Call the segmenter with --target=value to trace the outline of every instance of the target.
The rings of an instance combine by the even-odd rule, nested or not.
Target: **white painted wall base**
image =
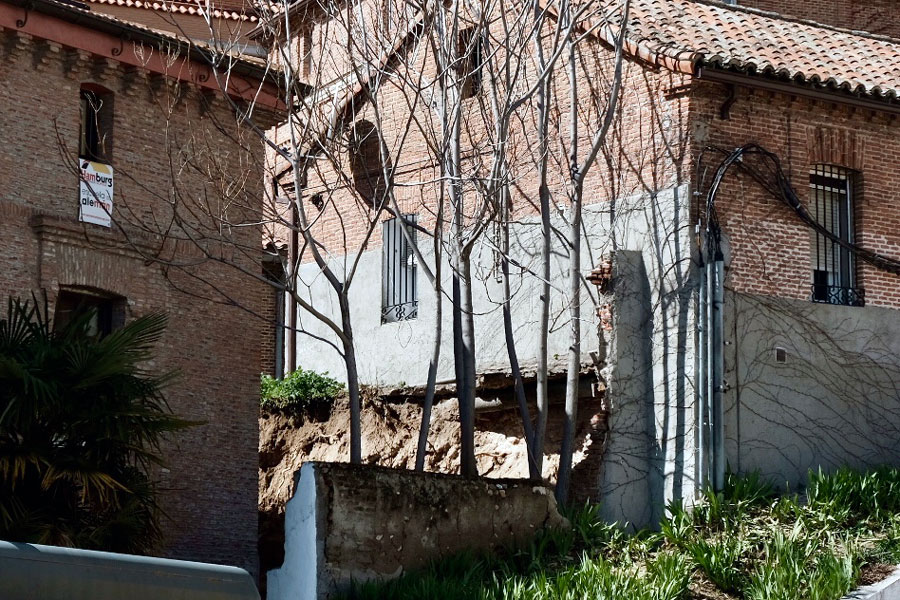
[[[881,582],[871,585],[862,587],[845,596],[842,600],[900,600],[900,567],[898,567],[891,576]]]

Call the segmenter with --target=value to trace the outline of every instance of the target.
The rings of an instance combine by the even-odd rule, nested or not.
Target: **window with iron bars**
[[[838,240],[833,239],[815,230],[811,243],[813,275],[811,300],[815,302],[852,306],[862,306],[864,302],[863,291],[857,286],[855,257],[852,251],[838,242],[854,243],[854,173],[846,169],[828,165],[817,165],[812,168],[810,175],[811,200],[810,207],[811,216]]]
[[[407,240],[403,232],[400,218],[395,218],[383,222],[383,263],[382,323],[393,323],[417,318],[418,308],[417,281],[417,273],[415,255],[412,246]],[[402,216],[409,223],[416,223],[416,215],[411,214]],[[410,237],[415,245],[415,229],[409,227]]]

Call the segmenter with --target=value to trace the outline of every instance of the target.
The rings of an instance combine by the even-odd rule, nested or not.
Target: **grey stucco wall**
[[[607,256],[615,255],[621,283],[609,297],[600,298],[594,285],[583,289],[582,350],[585,364],[590,364],[592,351],[607,365],[602,369],[609,390],[610,428],[609,448],[592,498],[602,503],[606,518],[642,526],[657,521],[664,503],[674,498],[692,498],[695,492],[694,369],[693,358],[696,278],[693,265],[693,228],[689,218],[689,188],[684,185],[651,194],[640,194],[609,204],[585,206],[583,262],[585,275]],[[381,249],[364,254],[350,294],[361,381],[365,383],[387,385],[424,383],[433,340],[435,299],[424,278],[420,278],[419,318],[401,323],[381,324]],[[532,274],[538,267],[539,222],[525,220],[513,226],[512,255],[521,268],[513,268],[512,314],[520,362],[528,364],[536,359],[539,279]],[[482,244],[476,254],[475,287],[478,369],[508,364],[500,305],[502,291],[491,268],[495,259],[489,247]],[[566,276],[567,252],[556,242],[553,260],[550,357],[564,357],[568,347]],[[337,353],[322,343],[300,335],[298,345],[299,363],[305,368],[328,371],[343,379],[345,366]],[[307,266],[299,275],[310,287],[309,295],[319,309],[334,315],[336,303],[315,266]],[[438,380],[453,378],[450,304],[445,299],[442,354]],[[613,303],[614,335],[604,337],[598,329],[597,305]],[[301,323],[317,335],[330,336],[324,328],[305,315]],[[564,220],[556,216],[554,226],[563,227]],[[421,246],[427,253],[431,241],[422,242]]]
[[[269,573],[267,597],[271,600],[320,600],[347,589],[351,583],[397,577],[405,571],[426,565],[429,561],[464,551],[489,550],[527,542],[542,529],[561,527],[568,523],[559,515],[551,492],[526,480],[474,480],[461,477],[357,465],[309,462],[300,469],[297,491],[287,506],[285,525],[286,541],[284,566]]]
[[[363,254],[350,291],[350,302],[361,383],[390,386],[424,384],[434,341],[436,305],[434,292],[424,275],[418,275],[419,310],[417,319],[393,323],[381,323],[382,251],[380,247]],[[533,275],[538,271],[540,223],[533,218],[511,226],[511,252],[520,267],[511,265],[512,316],[520,362],[535,361],[538,337],[535,325],[539,319],[538,290],[541,282]],[[502,293],[492,247],[482,242],[473,252],[473,297],[477,335],[476,347],[479,372],[508,364],[501,309]],[[568,302],[564,293],[568,254],[555,243],[552,257],[550,358],[564,357],[568,346]],[[338,379],[345,380],[344,362],[337,352],[326,344],[301,334],[298,338],[298,363],[305,368],[328,371]],[[583,246],[584,271],[589,272],[599,256],[610,248],[610,238],[607,234],[609,214],[598,205],[585,208],[584,220],[589,235]],[[441,357],[437,381],[448,381],[454,378],[452,339],[452,317],[449,299],[452,272],[445,255],[442,271],[444,301],[443,310]],[[319,311],[336,316],[338,307],[335,296],[315,265],[307,263],[299,271],[300,286]],[[587,283],[582,289],[582,299],[585,363],[590,360],[588,353],[597,348],[594,287]],[[334,342],[335,336],[318,321],[300,311],[302,328]],[[432,240],[419,233],[419,246],[428,264],[434,265]],[[565,227],[565,221],[558,216],[553,219],[555,227]]]
[[[665,287],[656,303],[669,301],[673,289],[683,289],[684,268],[671,266],[689,263],[691,229],[687,220],[688,187],[680,186],[649,195],[643,194],[621,200],[618,205],[596,204],[584,206],[583,272],[587,274],[607,255],[618,250],[637,250],[646,256],[654,290]],[[362,383],[389,385],[401,384],[424,385],[433,342],[436,299],[424,275],[418,278],[419,318],[398,323],[381,323],[382,251],[380,247],[363,253],[349,293],[360,376]],[[539,262],[540,224],[535,216],[511,224],[511,254],[516,264],[511,265],[512,318],[520,361],[526,363],[536,360],[539,310]],[[476,348],[479,369],[508,364],[501,309],[502,293],[491,244],[481,243],[473,253],[473,290],[477,333]],[[552,247],[550,358],[564,357],[568,347],[567,251],[555,237]],[[342,357],[328,344],[300,333],[297,346],[298,363],[305,368],[329,371],[335,378],[346,379]],[[329,317],[338,315],[336,297],[314,263],[300,268],[297,285],[317,308]],[[582,288],[583,348],[586,363],[602,343],[597,333],[596,289],[588,283]],[[443,268],[444,290],[443,329],[439,380],[451,380],[454,375],[452,361],[452,325],[449,299],[451,269],[445,261]],[[302,309],[299,314],[300,327],[336,344],[336,336]],[[426,260],[433,265],[432,241],[419,233],[419,245]],[[567,222],[561,215],[553,215],[552,226],[563,231]],[[332,264],[341,272],[340,258]]]
[[[900,464],[900,339],[900,310],[876,307],[847,307],[729,293],[726,310],[726,432],[728,461],[732,469],[744,472],[758,470],[781,486],[796,488],[805,482],[808,469],[831,469],[844,465],[861,468],[884,463]],[[784,362],[778,361],[777,348],[784,349]]]
[[[623,200],[616,238],[623,241],[613,256],[613,288],[605,300],[611,304],[612,328],[605,336],[607,364],[604,370],[610,414],[608,451],[597,484],[601,513],[607,520],[625,522],[637,527],[653,526],[662,515],[665,504],[675,498],[691,501],[696,493],[695,359],[696,279],[687,187],[681,187],[653,197],[642,196]]]

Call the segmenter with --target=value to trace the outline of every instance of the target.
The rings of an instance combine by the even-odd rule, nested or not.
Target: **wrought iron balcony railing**
[[[811,298],[813,302],[859,307],[864,306],[864,291],[860,288],[813,284]]]

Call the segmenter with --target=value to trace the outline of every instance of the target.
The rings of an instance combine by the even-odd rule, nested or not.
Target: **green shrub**
[[[722,590],[728,592],[738,592],[745,584],[744,576],[738,565],[743,549],[739,538],[730,536],[723,539],[710,542],[703,539],[690,540],[685,543],[685,547],[690,553],[695,562],[701,567],[709,579]]]
[[[843,467],[830,474],[823,473],[821,469],[809,472],[808,503],[810,509],[842,525],[854,524],[871,520],[881,520],[900,511],[900,470],[888,467],[881,467],[868,471],[862,472]]]
[[[785,598],[800,597],[812,600],[836,600],[848,592],[858,577],[858,560],[850,553],[839,556],[827,548],[823,548],[817,540],[804,536],[797,526],[788,536],[778,530],[765,549],[766,559],[757,566],[746,592],[747,600],[781,600]]]
[[[654,600],[679,600],[686,597],[688,593],[692,570],[688,558],[682,554],[662,552],[655,559],[647,564],[647,570],[652,579],[651,596]]]
[[[323,374],[299,368],[283,379],[275,379],[265,374],[261,375],[261,408],[275,412],[303,413],[317,404],[331,404],[336,396],[344,389],[342,384],[328,376],[327,372]]]
[[[685,509],[682,499],[678,499],[671,502],[667,507],[666,514],[660,522],[660,530],[666,541],[678,548],[684,548],[686,543],[694,537],[695,531],[693,516],[689,511]]]

